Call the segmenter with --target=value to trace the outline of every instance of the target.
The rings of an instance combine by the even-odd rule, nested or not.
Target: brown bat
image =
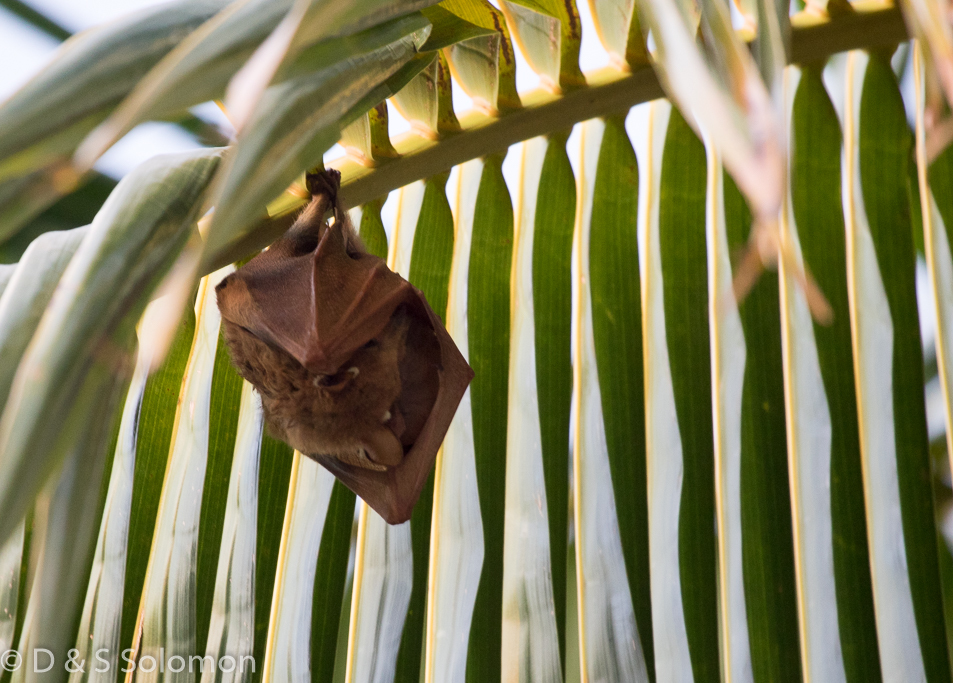
[[[367,253],[336,198],[341,176],[334,170],[306,176],[313,200],[285,235],[217,285],[217,298],[233,363],[261,395],[266,423],[274,435],[323,465],[392,525],[409,519],[453,416],[474,373],[419,290],[388,268],[382,259]],[[334,220],[330,227],[323,216],[333,208]]]

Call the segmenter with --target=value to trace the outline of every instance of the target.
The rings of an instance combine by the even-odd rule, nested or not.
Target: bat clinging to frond
[[[261,394],[266,422],[275,436],[322,464],[392,524],[408,520],[458,405],[474,374],[421,292],[365,250],[336,198],[341,176],[334,170],[307,176],[313,200],[289,231],[270,247],[223,280],[216,290],[226,338],[236,368]],[[329,226],[323,216],[333,208],[335,221]]]

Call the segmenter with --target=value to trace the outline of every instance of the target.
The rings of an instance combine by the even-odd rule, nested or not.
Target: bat
[[[408,520],[473,372],[421,291],[388,268],[383,260],[367,252],[337,199],[341,175],[333,169],[306,176],[312,200],[290,229],[267,249],[221,281],[215,289],[226,341],[234,366],[260,393],[266,424],[273,435],[320,463],[392,525]],[[325,222],[326,212],[333,211],[333,223]]]

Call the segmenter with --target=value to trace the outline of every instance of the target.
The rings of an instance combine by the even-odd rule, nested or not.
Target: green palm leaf
[[[15,650],[32,666],[0,672],[0,679],[379,682],[510,681],[950,681],[948,557],[937,492],[945,492],[928,440],[923,369],[938,374],[945,418],[953,421],[951,152],[935,153],[949,30],[927,26],[931,8],[916,0],[906,10],[926,43],[910,50],[915,98],[905,103],[884,47],[907,36],[896,6],[842,3],[789,15],[780,2],[741,2],[742,32],[733,31],[728,4],[656,0],[590,0],[587,11],[610,66],[584,75],[578,67],[589,19],[574,2],[454,0],[222,2],[171,4],[80,35],[0,110],[0,238],[5,239],[77,181],[95,159],[136,124],[222,97],[239,133],[230,148],[156,158],[124,177],[88,227],[39,235],[16,265],[0,266],[0,651]],[[257,395],[229,364],[213,289],[222,276],[285,231],[307,199],[299,180],[339,140],[347,154],[327,162],[343,172],[342,195],[366,246],[422,291],[475,371],[409,523],[391,527],[318,464],[267,435]],[[540,90],[516,92],[517,53],[540,78]],[[915,237],[921,221],[927,286],[917,291]],[[411,123],[407,134],[389,135],[389,102]],[[453,81],[473,98],[473,111],[454,110]],[[32,672],[33,655],[46,649],[58,666]],[[921,321],[936,320],[936,344],[922,344]],[[849,50],[842,70],[821,68],[829,55]],[[812,318],[822,296],[833,315],[830,325]],[[83,671],[62,667],[73,653]]]

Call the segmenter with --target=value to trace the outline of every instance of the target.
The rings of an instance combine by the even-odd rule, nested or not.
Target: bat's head
[[[421,292],[387,268],[382,260],[365,252],[346,219],[325,225],[321,205],[306,211],[287,235],[222,281],[217,291],[226,339],[237,370],[259,390],[270,431],[293,447],[322,463],[391,524],[407,520],[429,473],[455,411],[473,374]]]

